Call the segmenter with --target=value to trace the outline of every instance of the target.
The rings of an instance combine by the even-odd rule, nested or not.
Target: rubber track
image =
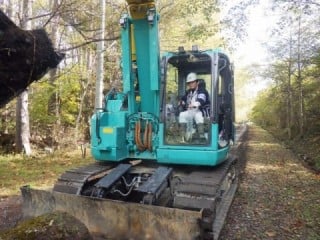
[[[104,164],[96,162],[96,163],[91,164],[68,170],[59,177],[55,185],[54,186],[53,191],[58,192],[73,194],[80,195],[83,186],[84,186],[88,179],[100,174],[112,168],[113,164]]]
[[[217,195],[220,195],[219,191],[220,191],[221,184],[227,174],[230,167],[234,160],[230,158],[220,165],[213,168],[200,169],[193,171],[186,175],[181,177],[179,183],[174,188],[174,207],[189,209],[194,209],[196,210],[206,208],[210,209],[214,208],[215,203]]]

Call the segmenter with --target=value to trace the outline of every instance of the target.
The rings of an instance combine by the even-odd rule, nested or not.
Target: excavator
[[[233,67],[227,55],[218,49],[201,50],[195,45],[189,51],[180,46],[177,51],[160,54],[158,27],[160,17],[154,0],[127,0],[128,12],[120,18],[122,54],[122,89],[111,88],[104,98],[103,107],[96,109],[91,120],[91,153],[96,161],[85,166],[68,170],[59,177],[51,191],[22,187],[24,217],[36,216],[56,210],[68,212],[84,223],[90,231],[106,239],[218,239],[221,230],[238,185],[236,134],[234,103],[234,82]],[[186,79],[190,72],[197,74],[198,81],[208,92],[210,113],[204,117],[203,134],[199,133],[198,124],[192,120],[188,121],[186,132],[180,132],[179,113],[184,110],[179,103],[187,88]]]

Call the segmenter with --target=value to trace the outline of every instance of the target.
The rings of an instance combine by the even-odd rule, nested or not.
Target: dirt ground
[[[258,127],[254,126],[250,126],[246,146],[246,157],[242,161],[242,171],[240,185],[232,206],[229,212],[228,217],[220,238],[225,240],[238,239],[275,239],[279,240],[290,239],[313,240],[320,239],[320,176],[305,168],[299,159],[291,152],[274,139],[270,134]]]
[[[306,169],[298,158],[291,152],[274,139],[270,134],[258,127],[254,126],[250,126],[246,146],[246,157],[240,161],[241,171],[241,179],[238,191],[232,205],[224,228],[219,239],[225,240],[260,239],[275,239],[279,240],[294,239],[313,240],[320,239],[320,176]],[[8,198],[0,198],[0,231],[14,226],[21,218],[21,201],[19,196],[15,196]]]

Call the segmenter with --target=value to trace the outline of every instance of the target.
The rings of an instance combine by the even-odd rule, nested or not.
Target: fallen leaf
[[[267,231],[265,234],[269,237],[275,237],[276,236],[276,232],[272,231]]]

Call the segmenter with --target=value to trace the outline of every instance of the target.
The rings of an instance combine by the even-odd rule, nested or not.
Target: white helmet
[[[187,83],[192,82],[196,80],[197,80],[197,76],[196,73],[192,72],[188,74],[187,77],[186,81]]]

